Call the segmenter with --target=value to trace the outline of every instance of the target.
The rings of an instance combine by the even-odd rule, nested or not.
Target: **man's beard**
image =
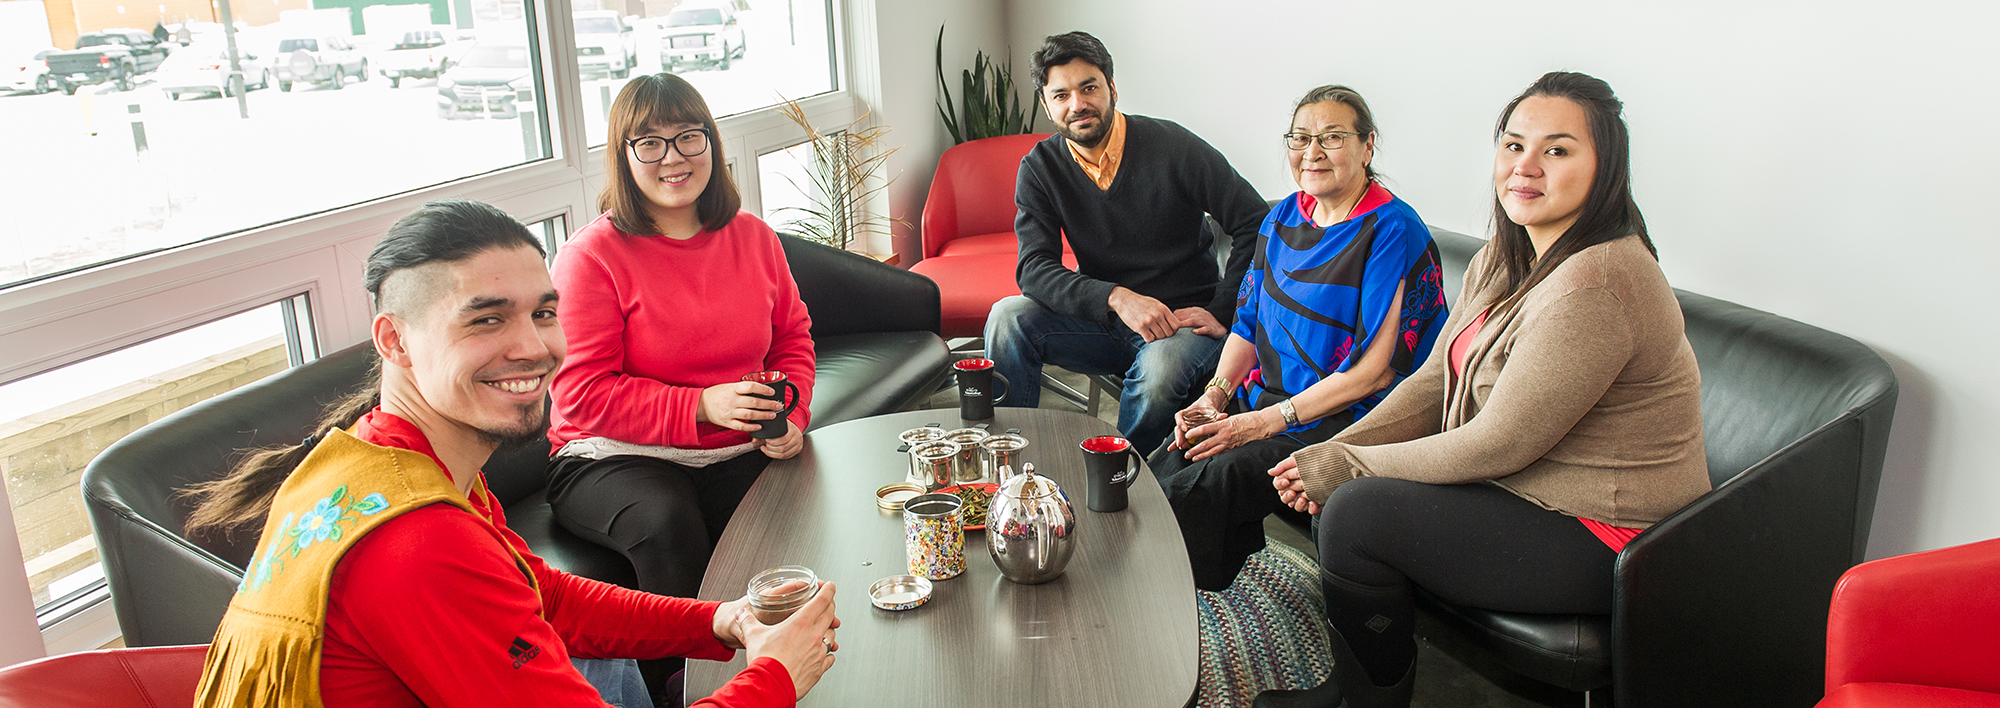
[[[546,438],[548,419],[542,401],[523,405],[517,418],[511,425],[495,428],[475,428],[482,441],[502,448],[523,445]]]
[[[1085,148],[1093,149],[1099,146],[1109,134],[1112,117],[1115,113],[1112,105],[1108,104],[1103,112],[1092,112],[1091,116],[1074,115],[1070,116],[1071,122],[1056,125],[1056,129],[1064,138]],[[1074,121],[1085,117],[1094,117],[1098,119],[1095,128],[1088,131],[1079,131],[1071,127]]]

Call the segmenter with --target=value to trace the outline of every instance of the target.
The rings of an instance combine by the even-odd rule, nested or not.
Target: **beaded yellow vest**
[[[401,514],[435,503],[446,503],[477,514],[434,461],[422,453],[373,445],[337,429],[322,440],[280,487],[256,550],[209,650],[194,705],[207,708],[320,708],[319,676],[331,577],[343,554],[369,532]],[[481,479],[472,491],[475,496],[485,494]]]

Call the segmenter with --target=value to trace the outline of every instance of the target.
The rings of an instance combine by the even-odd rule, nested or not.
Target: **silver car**
[[[159,88],[171,99],[177,99],[184,94],[198,94],[234,97],[228,81],[231,69],[226,46],[198,42],[173,53],[154,74],[154,85]],[[243,85],[246,90],[269,88],[273,74],[261,56],[239,47],[239,64],[243,73]]]
[[[518,117],[518,102],[524,98],[532,106],[534,83],[528,48],[524,45],[505,43],[481,43],[467,53],[463,59],[440,76],[437,82],[437,109],[439,117],[449,119],[485,117],[511,119]]]
[[[369,75],[367,59],[342,37],[336,36],[285,39],[279,42],[276,60],[272,69],[281,91],[290,91],[293,84],[298,82],[329,83],[334,90],[344,87],[346,77],[353,76],[365,82]]]

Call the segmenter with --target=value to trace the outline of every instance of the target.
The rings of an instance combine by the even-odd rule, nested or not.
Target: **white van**
[[[636,63],[636,40],[634,31],[619,12],[607,10],[576,11],[573,16],[580,74],[607,74],[614,78],[626,78]]]
[[[745,36],[737,11],[737,4],[729,0],[694,0],[678,7],[670,13],[662,24],[661,63],[664,70],[673,71],[685,66],[729,70],[731,58],[740,58],[746,53]]]

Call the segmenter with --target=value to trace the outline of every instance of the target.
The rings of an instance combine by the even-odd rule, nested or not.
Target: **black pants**
[[[760,451],[756,450],[699,469],[644,456],[615,456],[600,460],[563,456],[551,460],[549,494],[555,517],[563,527],[580,537],[620,552],[634,565],[640,590],[669,596],[696,597],[713,547],[741,500],[771,460]]]
[[[1280,501],[1268,471],[1300,448],[1328,439],[1352,424],[1352,412],[1343,412],[1306,431],[1256,441],[1197,462],[1189,462],[1182,451],[1162,446],[1147,460],[1174,510],[1187,549],[1197,588],[1213,592],[1227,590],[1249,557],[1265,548],[1264,519],[1273,513],[1295,513]]]
[[[1403,677],[1415,660],[1413,584],[1455,604],[1509,612],[1564,614],[1609,614],[1612,606],[1612,578],[1616,555],[1573,517],[1542,508],[1493,484],[1438,485],[1366,476],[1344,484],[1330,495],[1319,516],[1318,549],[1329,619],[1376,685],[1392,685]]]

